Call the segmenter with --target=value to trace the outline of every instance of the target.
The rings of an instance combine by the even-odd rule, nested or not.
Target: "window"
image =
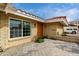
[[[29,36],[30,34],[30,23],[25,21],[22,22],[22,21],[14,19],[10,19],[10,38],[20,37],[25,36]]]
[[[30,34],[30,23],[29,22],[25,22],[24,20],[23,25],[23,36],[29,36]]]
[[[22,33],[21,35],[22,31],[20,30],[23,28],[21,27],[22,25],[21,21],[16,20],[12,19],[10,19],[10,38],[19,37],[21,37]]]

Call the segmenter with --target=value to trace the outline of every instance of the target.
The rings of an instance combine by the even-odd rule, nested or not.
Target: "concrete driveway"
[[[36,43],[32,42],[27,44],[20,45],[15,47],[10,48],[0,54],[2,56],[79,56],[79,44],[67,42],[57,40],[45,39],[45,42],[41,43]]]

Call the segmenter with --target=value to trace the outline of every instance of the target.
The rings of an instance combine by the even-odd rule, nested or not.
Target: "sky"
[[[18,9],[20,9],[33,14],[38,16],[44,19],[44,20],[50,18],[52,18],[58,16],[66,16],[68,21],[72,21],[78,19],[79,19],[79,4],[77,3],[13,3],[12,5],[14,6]]]

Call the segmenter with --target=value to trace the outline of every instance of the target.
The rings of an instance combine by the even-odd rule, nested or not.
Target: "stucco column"
[[[8,27],[8,15],[5,14],[5,13],[1,13],[3,14],[0,14],[1,15],[0,24],[0,45],[3,50],[6,48],[6,44],[7,44],[9,38]]]

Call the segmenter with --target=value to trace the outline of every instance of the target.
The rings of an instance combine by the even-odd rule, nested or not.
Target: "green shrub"
[[[40,43],[44,42],[44,37],[38,37],[35,42]]]

